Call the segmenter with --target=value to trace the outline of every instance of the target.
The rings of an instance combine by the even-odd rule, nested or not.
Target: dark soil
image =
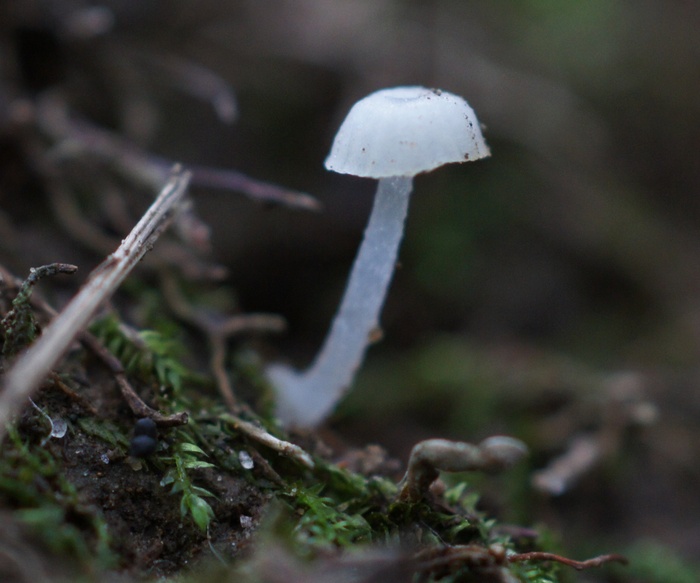
[[[135,419],[119,394],[116,384],[105,372],[91,366],[89,372],[80,375],[80,384],[70,382],[70,375],[64,375],[65,383],[78,387],[68,395],[54,386],[45,387],[35,398],[37,406],[50,413],[52,419],[67,420],[69,428],[64,437],[47,439],[47,422],[34,408],[28,408],[18,423],[19,434],[30,443],[45,442],[44,447],[57,462],[59,473],[77,490],[79,503],[66,512],[66,521],[82,531],[87,542],[96,537],[86,516],[95,516],[104,519],[119,572],[137,577],[160,577],[188,570],[205,555],[211,558],[215,552],[230,560],[245,551],[260,520],[270,493],[255,486],[250,478],[215,469],[196,470],[196,484],[216,495],[210,503],[218,519],[206,533],[181,514],[180,498],[160,483],[165,473],[154,458],[140,459],[128,456],[123,446],[84,428],[97,428],[102,432],[114,431],[113,439],[130,435]],[[167,455],[170,440],[166,429],[159,434],[159,455]],[[51,553],[45,561],[50,565],[55,558]],[[41,536],[50,538],[50,533],[42,532]]]

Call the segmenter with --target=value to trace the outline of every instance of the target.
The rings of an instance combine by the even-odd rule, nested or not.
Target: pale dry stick
[[[313,469],[315,466],[313,459],[304,449],[292,443],[280,439],[272,435],[263,428],[230,414],[225,414],[218,416],[221,420],[229,424],[233,429],[241,432],[262,444],[286,456],[294,459],[309,469]]]
[[[79,335],[78,339],[84,347],[95,355],[111,371],[115,378],[122,394],[135,416],[152,418],[159,426],[167,427],[187,423],[188,415],[185,411],[165,416],[148,406],[138,395],[129,382],[121,362],[106,349],[99,339],[88,331],[84,330]],[[54,385],[71,399],[95,416],[99,413],[93,405],[77,394],[61,380],[58,374],[52,372],[49,377]],[[32,294],[31,301],[32,305],[46,316],[55,319],[59,313],[44,301]],[[11,284],[14,288],[19,289],[23,283],[21,279],[16,278],[0,264],[0,281],[4,285]]]
[[[538,490],[552,496],[558,496],[569,490],[571,486],[600,462],[603,455],[600,436],[584,434],[574,437],[564,453],[551,461],[546,467],[533,473],[531,480],[532,485]]]
[[[8,421],[22,406],[26,397],[30,396],[87,325],[98,309],[112,294],[172,221],[185,194],[190,178],[190,173],[176,168],[157,198],[128,236],[114,253],[109,256],[94,270],[86,283],[54,321],[45,328],[42,334],[26,352],[21,355],[6,375],[3,391],[0,395],[0,440],[4,437]]]

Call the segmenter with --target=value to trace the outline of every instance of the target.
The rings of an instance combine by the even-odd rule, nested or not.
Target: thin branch
[[[239,413],[246,408],[238,402],[225,369],[226,346],[228,338],[248,330],[254,330],[272,332],[279,332],[285,328],[285,322],[281,317],[267,314],[243,314],[227,318],[219,324],[209,327],[203,326],[202,330],[207,334],[211,352],[210,361],[210,368],[215,377],[220,392],[227,406],[232,413]]]
[[[238,117],[238,106],[234,92],[224,78],[207,68],[188,60],[170,55],[163,55],[153,56],[152,54],[129,50],[130,56],[139,60],[156,74],[185,93],[210,104],[221,121],[228,124],[232,123]]]
[[[321,205],[317,199],[305,193],[291,190],[277,185],[255,179],[235,170],[214,168],[199,166],[190,166],[193,173],[193,185],[197,186],[241,192],[253,200],[264,202],[276,203],[295,208],[312,211],[317,211],[321,210]]]
[[[161,427],[168,427],[186,424],[188,420],[188,414],[184,412],[175,413],[167,416],[152,408],[145,403],[132,387],[127,378],[122,364],[119,359],[110,353],[97,337],[85,330],[80,335],[80,342],[88,349],[110,369],[125,400],[136,417],[148,417]]]
[[[583,561],[578,561],[552,553],[539,551],[520,553],[511,553],[502,545],[497,543],[486,547],[476,544],[430,547],[418,552],[415,557],[418,571],[425,574],[430,573],[441,572],[446,569],[454,569],[461,566],[471,566],[485,569],[504,566],[508,563],[515,563],[529,561],[554,561],[579,570],[599,567],[607,563],[616,562],[627,566],[628,562],[627,557],[617,554],[610,554],[602,555]]]
[[[188,420],[188,415],[185,411],[166,416],[148,406],[140,397],[131,386],[126,376],[122,363],[106,349],[99,339],[88,331],[84,330],[79,334],[78,339],[84,347],[95,355],[113,374],[122,394],[135,416],[151,418],[159,425],[164,427],[185,424]],[[54,385],[88,411],[95,416],[99,413],[93,405],[77,394],[62,381],[57,373],[52,372],[49,376]],[[34,308],[42,312],[47,318],[56,318],[58,314],[56,310],[33,294],[31,298],[31,302]],[[0,264],[0,281],[4,284],[19,290],[24,283],[21,279],[15,277]]]
[[[292,443],[279,439],[272,435],[264,429],[252,423],[243,420],[233,415],[227,414],[223,414],[218,417],[230,425],[236,430],[283,455],[294,459],[309,469],[313,469],[315,465],[310,455],[300,447]]]
[[[237,400],[225,369],[226,346],[227,340],[231,337],[248,331],[269,332],[282,332],[286,326],[284,319],[279,316],[268,314],[243,314],[228,316],[197,308],[189,303],[179,290],[175,277],[168,270],[161,270],[161,285],[164,297],[170,308],[180,319],[190,324],[202,332],[207,338],[210,349],[210,368],[215,378],[218,389],[228,408],[233,414],[238,414],[246,408]]]
[[[237,399],[234,392],[225,369],[226,345],[225,338],[220,335],[213,335],[209,337],[210,353],[210,368],[215,378],[218,389],[227,407],[232,413],[239,414],[242,408]]]
[[[21,409],[25,400],[37,387],[66,352],[76,338],[85,328],[98,309],[112,294],[172,221],[189,184],[190,174],[177,168],[154,202],[131,232],[114,253],[106,258],[92,273],[85,285],[29,349],[20,356],[6,375],[4,390],[0,396],[0,440],[4,436],[7,424],[13,414]]]
[[[570,486],[587,473],[600,461],[603,453],[599,436],[595,435],[581,435],[574,438],[564,453],[550,462],[547,467],[533,473],[531,481],[535,488],[552,496],[559,496],[568,490]]]
[[[53,152],[58,156],[93,155],[107,162],[116,170],[132,179],[149,186],[160,185],[167,175],[172,162],[144,151],[120,137],[84,120],[70,117],[65,107],[56,99],[47,98],[36,103],[35,122],[39,129],[60,147]],[[283,204],[289,207],[315,211],[320,210],[321,206],[317,199],[306,193],[296,191],[255,179],[234,170],[203,167],[192,167],[192,184],[235,191],[239,192],[258,202]]]
[[[603,555],[582,561],[578,561],[548,552],[528,552],[508,556],[508,562],[539,561],[551,560],[571,567],[577,570],[582,570],[597,567],[610,562],[616,562],[625,565],[629,562],[627,558],[622,555],[616,554],[611,554]]]

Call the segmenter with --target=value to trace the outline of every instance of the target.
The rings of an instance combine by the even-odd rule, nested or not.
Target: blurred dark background
[[[576,437],[592,437],[599,446],[594,463],[557,496],[534,491],[525,480],[510,493],[512,520],[546,523],[563,543],[585,550],[623,550],[648,539],[689,559],[700,556],[700,373],[700,159],[700,2],[690,0],[492,1],[437,0],[119,1],[105,2],[2,0],[0,4],[0,110],[19,100],[58,91],[72,110],[143,148],[174,161],[229,168],[317,196],[325,206],[320,214],[259,205],[229,192],[194,189],[199,216],[212,227],[215,258],[230,269],[229,283],[242,310],[281,313],[289,322],[288,334],[265,342],[265,354],[304,366],[321,342],[338,301],[366,221],[375,183],[325,172],[322,163],[344,114],[356,100],[379,88],[410,83],[441,88],[466,97],[484,125],[493,157],[417,178],[398,270],[383,314],[384,340],[370,351],[356,389],[329,425],[346,440],[359,445],[376,441],[403,458],[418,439],[437,435],[472,440],[501,430],[523,438],[534,448],[529,471],[544,468],[567,453]],[[18,169],[15,137],[5,123],[0,147],[2,220],[17,224],[47,213],[31,182]],[[239,118],[227,125],[209,101],[173,80],[172,62],[206,68],[235,91]],[[6,238],[2,256],[20,271],[40,262],[65,261],[52,246],[35,249],[26,260],[13,258]],[[10,194],[22,188],[34,198],[20,200]]]

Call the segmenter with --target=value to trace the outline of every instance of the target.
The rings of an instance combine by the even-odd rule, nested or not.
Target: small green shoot
[[[210,463],[199,458],[207,454],[198,446],[189,442],[181,442],[176,445],[172,458],[162,458],[174,461],[174,466],[169,469],[161,481],[161,486],[171,486],[171,494],[181,493],[181,515],[183,519],[189,514],[195,523],[201,530],[206,531],[214,515],[213,509],[203,497],[213,497],[214,494],[205,489],[194,484],[190,472],[195,470],[215,467]]]
[[[354,543],[371,541],[372,535],[372,529],[365,519],[359,514],[350,514],[337,507],[337,502],[333,498],[321,496],[324,485],[320,484],[312,487],[294,486],[284,493],[284,496],[293,500],[293,507],[298,511],[303,513],[294,530],[298,538],[298,542],[307,547],[347,547]]]
[[[147,379],[154,379],[160,386],[171,388],[176,394],[180,394],[185,381],[194,376],[183,363],[182,359],[184,348],[174,339],[154,330],[144,330],[136,333],[132,336],[127,333],[115,315],[110,315],[93,324],[92,331],[104,344],[109,351],[120,360],[127,372],[140,375]]]

